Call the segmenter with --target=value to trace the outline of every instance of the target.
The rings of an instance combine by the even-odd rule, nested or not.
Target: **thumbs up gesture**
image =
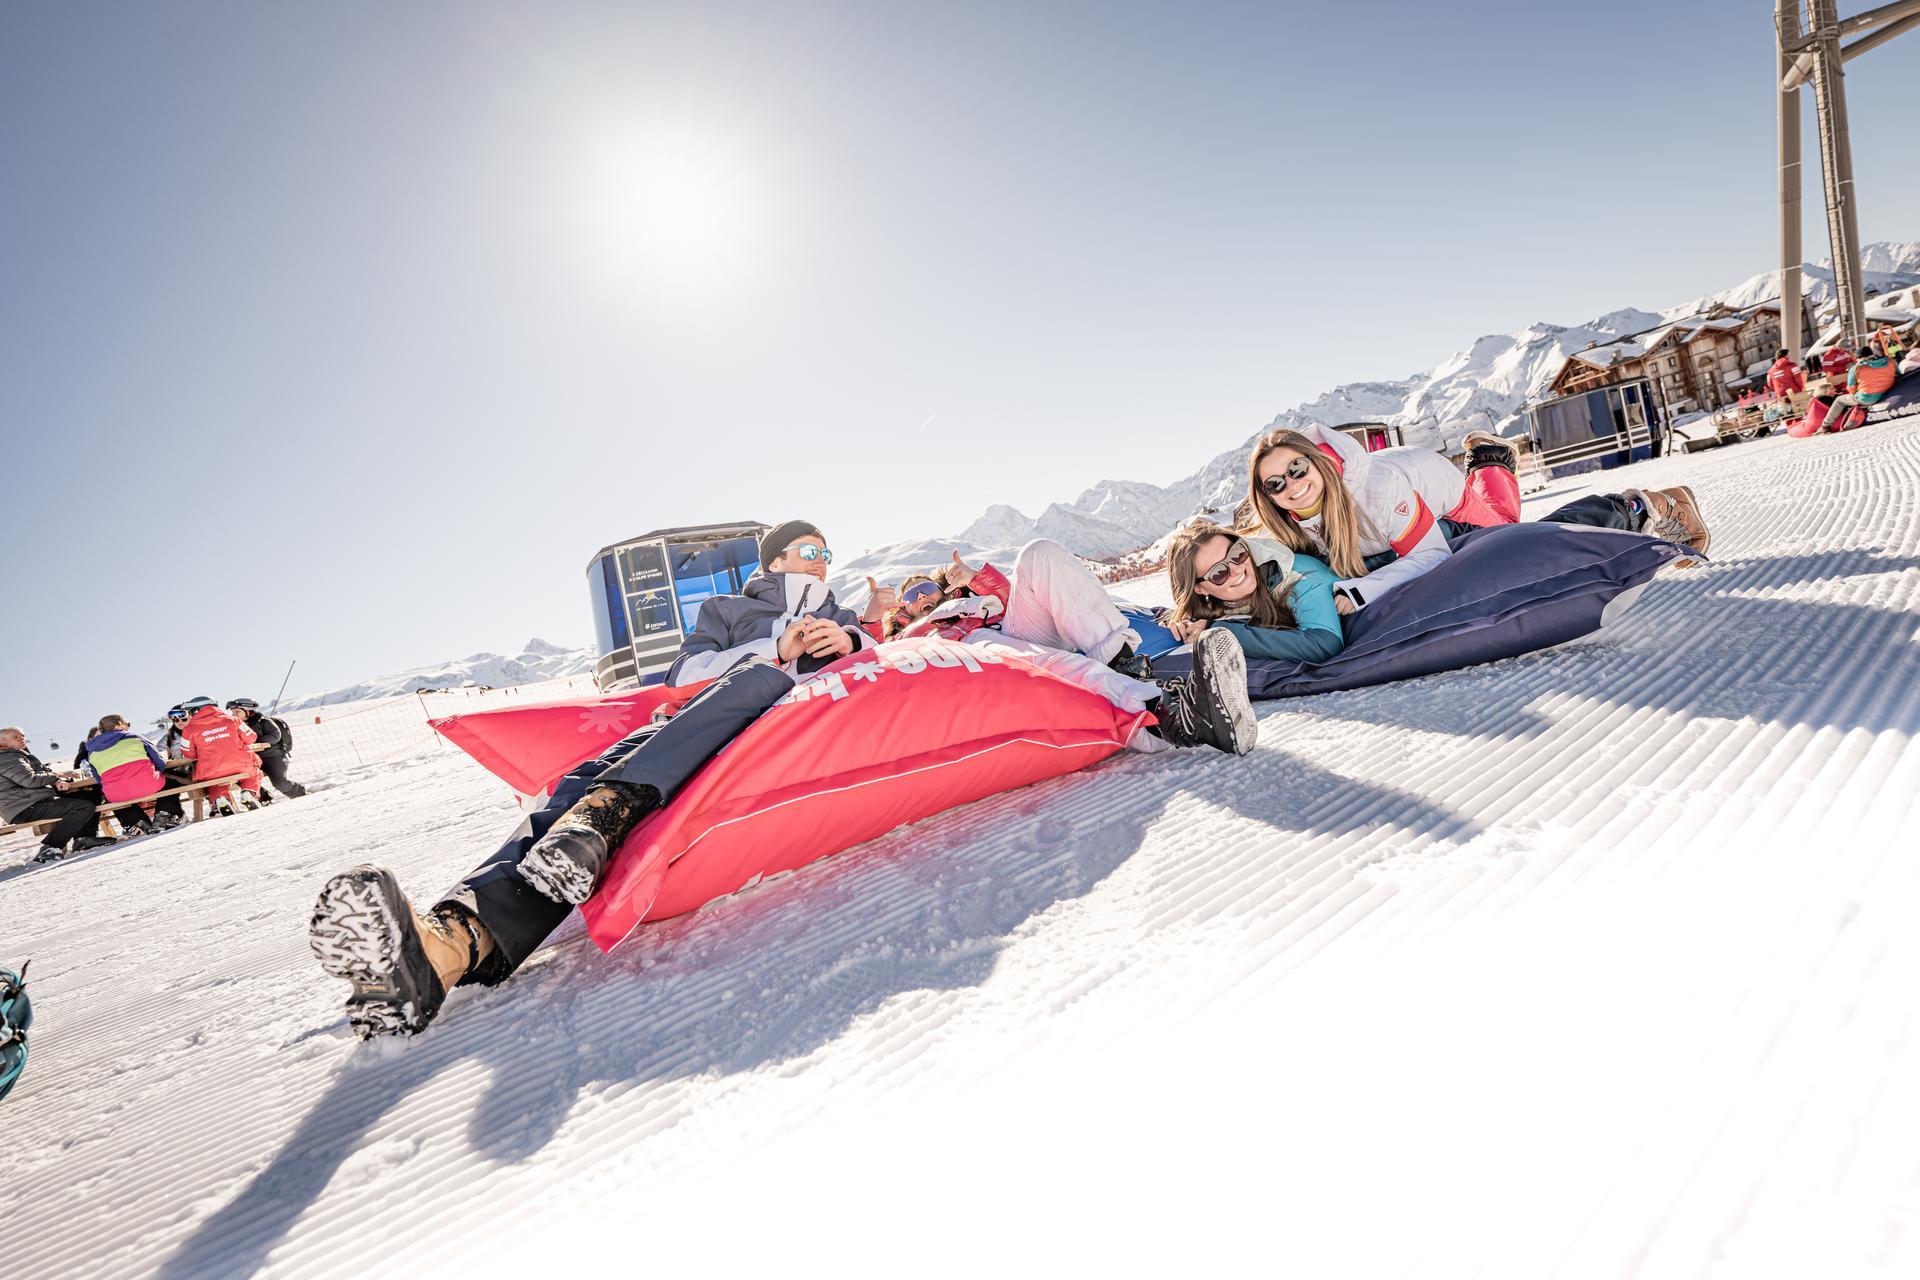
[[[957,550],[952,552],[952,562],[947,572],[948,584],[951,589],[964,589],[970,585],[975,571],[963,561]]]
[[[877,622],[898,603],[897,593],[893,588],[880,586],[874,577],[866,576],[866,582],[869,593],[868,602],[861,618],[862,622],[870,623]]]

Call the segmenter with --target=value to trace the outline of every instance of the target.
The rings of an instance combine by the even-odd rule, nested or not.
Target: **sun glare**
[[[721,135],[687,133],[675,136],[627,136],[600,139],[582,160],[576,197],[580,243],[591,269],[623,276],[639,273],[661,282],[716,284],[739,278],[750,265],[762,227],[756,222],[759,202],[746,149]]]

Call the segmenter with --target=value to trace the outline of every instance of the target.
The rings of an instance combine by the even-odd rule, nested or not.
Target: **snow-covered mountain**
[[[591,647],[568,649],[537,638],[530,639],[520,654],[512,656],[484,652],[439,664],[378,677],[350,686],[305,694],[279,705],[282,712],[355,701],[392,697],[428,689],[444,689],[482,685],[498,688],[562,678],[591,671],[597,656]]]
[[[1467,430],[1515,431],[1526,402],[1541,395],[1569,356],[1592,344],[1614,341],[1719,303],[1739,309],[1779,296],[1778,271],[1759,274],[1729,289],[1656,312],[1624,307],[1575,327],[1538,323],[1511,333],[1484,336],[1435,367],[1397,380],[1348,384],[1280,414],[1259,431],[1235,443],[1193,474],[1163,486],[1140,481],[1102,480],[1070,503],[1054,503],[1034,518],[1006,504],[996,504],[952,538],[908,540],[876,549],[840,566],[832,585],[855,606],[865,598],[864,576],[886,582],[945,563],[954,549],[969,560],[990,559],[1004,565],[1019,546],[1036,538],[1052,538],[1091,560],[1113,558],[1157,542],[1177,525],[1197,514],[1229,511],[1244,492],[1248,447],[1266,431],[1311,423],[1329,426],[1370,419],[1399,424],[1407,443],[1451,448]],[[1920,242],[1869,244],[1862,254],[1868,287],[1879,292],[1920,282]],[[1825,262],[1805,267],[1805,290],[1817,307],[1833,298],[1832,271]]]
[[[1862,251],[1863,285],[1870,294],[1890,291],[1920,282],[1920,241],[1908,243],[1876,242]],[[1781,296],[1778,270],[1757,274],[1733,287],[1664,310],[1658,318],[1668,321],[1697,313],[1716,303],[1737,310]],[[1835,292],[1830,259],[1803,266],[1803,292],[1817,309],[1834,301]]]

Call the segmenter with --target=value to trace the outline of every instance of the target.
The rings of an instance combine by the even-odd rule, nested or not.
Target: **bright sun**
[[[575,201],[581,245],[594,269],[622,276],[639,273],[659,281],[712,284],[745,274],[757,242],[755,184],[746,151],[729,137],[690,133],[605,137],[586,148],[578,168]]]

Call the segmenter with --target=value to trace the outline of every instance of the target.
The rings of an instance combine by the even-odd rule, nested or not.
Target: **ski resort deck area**
[[[1199,751],[1130,756],[939,816],[640,933],[606,957],[572,923],[504,987],[458,990],[423,1037],[358,1044],[305,939],[315,892],[329,873],[376,860],[429,902],[520,821],[513,795],[474,763],[448,752],[334,772],[309,799],[36,868],[25,845],[0,851],[1,962],[32,956],[33,1057],[0,1114],[6,1280],[65,1277],[608,1274],[1094,1275],[1915,1276],[1920,1267],[1920,417],[1828,438],[1772,438],[1558,482],[1527,501],[1534,517],[1583,492],[1691,484],[1713,531],[1710,565],[1663,573],[1608,630],[1552,652],[1395,685],[1263,705],[1259,749],[1242,760]],[[1158,579],[1123,587],[1139,600],[1166,599]]]

